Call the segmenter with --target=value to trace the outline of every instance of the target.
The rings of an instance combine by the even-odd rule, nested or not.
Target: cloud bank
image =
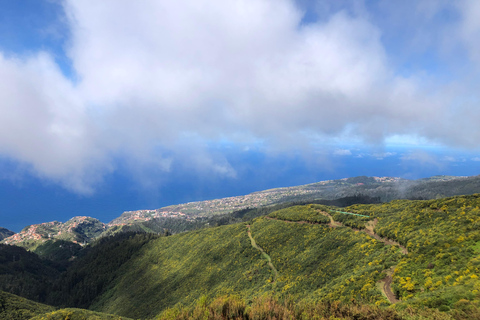
[[[351,11],[347,8],[325,9],[322,19],[306,23],[304,9],[291,0],[231,0],[144,1],[140,3],[126,0],[84,1],[65,0],[63,4],[68,21],[70,38],[66,50],[76,76],[74,80],[63,74],[50,54],[38,52],[22,58],[0,54],[0,154],[19,161],[35,174],[55,181],[76,192],[89,193],[104,175],[115,170],[115,159],[122,158],[133,166],[152,167],[167,173],[175,161],[183,161],[193,168],[203,168],[208,172],[233,178],[237,175],[222,155],[206,152],[203,144],[225,141],[242,144],[261,142],[267,147],[296,148],[300,145],[319,144],[338,137],[356,139],[372,144],[380,144],[391,136],[414,135],[448,146],[476,147],[479,139],[477,97],[475,92],[468,92],[470,99],[463,99],[465,92],[457,88],[461,77],[439,85],[427,70],[406,73],[398,69],[384,40],[382,23],[365,8]],[[461,18],[453,24],[470,63],[476,66],[480,63],[478,43],[480,8],[475,1],[462,1],[453,9]],[[417,21],[419,16],[432,17],[443,7],[421,8],[412,2]],[[195,150],[196,156],[187,156],[185,149]]]

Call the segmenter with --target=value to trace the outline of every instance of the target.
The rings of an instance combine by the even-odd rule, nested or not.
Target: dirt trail
[[[375,219],[367,222],[365,229],[361,230],[350,228],[357,231],[362,231],[379,241],[380,241],[387,245],[393,245],[398,246],[401,250],[402,254],[408,254],[408,250],[397,242],[386,238],[383,238],[376,234],[374,230],[379,220],[375,218]],[[391,284],[393,280],[392,276],[395,265],[387,273],[386,277],[378,282],[381,287],[380,288],[383,294],[384,294],[391,304],[396,304],[394,303],[400,302],[393,293],[391,289]],[[325,212],[320,212],[329,217],[331,221],[331,225],[334,226],[335,221],[333,221],[333,217],[329,214]],[[340,226],[343,224],[337,222]]]
[[[252,247],[253,247],[260,251],[265,258],[267,259],[269,267],[271,268],[274,273],[274,281],[273,279],[274,283],[278,277],[278,272],[274,266],[272,262],[271,258],[262,248],[257,245],[254,239],[251,234],[251,232],[250,225],[247,225],[247,232],[248,236],[250,239]]]
[[[394,245],[400,247],[401,253],[405,255],[408,254],[408,250],[397,242],[386,238],[382,238],[374,232],[374,230],[379,220],[375,218],[375,219],[367,222],[365,229],[362,230],[349,227],[351,229],[357,231],[365,232],[366,234],[387,245]],[[401,301],[396,298],[391,289],[392,278],[393,270],[395,267],[394,265],[387,273],[386,277],[378,282],[381,291],[387,298],[391,304],[394,304]],[[328,213],[323,211],[317,211],[330,219],[329,227],[334,228],[344,226],[343,224],[334,220],[332,216]],[[284,221],[290,223],[301,223],[320,224],[320,223],[305,221],[290,221],[267,217],[268,219]]]
[[[367,222],[366,225],[365,229],[359,229],[348,227],[351,229],[367,233],[370,236],[381,242],[382,242],[387,245],[393,245],[398,246],[401,250],[402,254],[408,254],[408,250],[403,246],[397,242],[386,238],[383,238],[378,235],[374,232],[375,227],[378,223],[378,219],[375,218],[375,219]],[[318,211],[322,214],[330,218],[330,226],[332,227],[336,227],[345,226],[341,223],[336,221],[335,222],[332,216],[326,212],[320,211]]]
[[[383,279],[378,281],[377,284],[379,288],[392,305],[393,304],[400,302],[393,293],[391,289],[391,284],[393,279],[392,276],[395,266],[392,266],[387,272],[387,276]]]
[[[369,236],[373,237],[379,241],[383,242],[387,245],[394,245],[398,246],[401,250],[402,254],[408,254],[408,249],[397,242],[386,238],[383,238],[378,235],[374,232],[375,227],[378,223],[378,219],[375,218],[374,220],[370,221],[366,224],[366,228],[364,230]]]
[[[330,223],[329,226],[333,228],[338,227],[340,227],[344,225],[340,222],[335,221],[331,215],[326,212],[322,211],[317,211],[330,219]]]

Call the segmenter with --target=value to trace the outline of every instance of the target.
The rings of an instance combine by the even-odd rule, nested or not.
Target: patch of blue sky
[[[66,47],[70,38],[69,28],[62,4],[58,1],[14,0],[16,1],[2,1],[0,16],[0,52],[7,57],[18,58],[22,58],[37,54],[39,52],[46,52],[51,55],[65,76],[71,79],[75,79],[75,73],[73,69],[72,62],[66,54]]]

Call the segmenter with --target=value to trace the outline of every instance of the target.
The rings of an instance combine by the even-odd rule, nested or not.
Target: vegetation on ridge
[[[382,204],[358,204],[339,209],[321,204],[299,205],[270,212],[268,217],[258,217],[245,222],[196,230],[166,237],[162,236],[131,233],[102,238],[78,252],[77,257],[70,265],[53,264],[21,249],[21,253],[10,254],[15,247],[1,246],[3,279],[21,281],[22,275],[32,274],[25,279],[34,279],[30,286],[23,285],[23,294],[35,292],[33,299],[47,301],[60,307],[79,307],[136,318],[185,319],[227,318],[252,319],[287,317],[298,319],[335,317],[341,319],[433,319],[480,319],[480,194],[432,200],[399,200]],[[49,276],[37,278],[30,265],[39,265],[38,270],[51,271],[57,278],[62,268],[67,269],[54,284]],[[385,286],[393,291],[401,301],[391,306],[397,300],[386,297],[382,291]],[[60,317],[83,314],[81,310],[55,312]],[[256,250],[248,236],[248,229],[257,246],[263,251]],[[245,212],[234,218],[244,220],[250,212]],[[337,211],[360,214],[368,217],[345,214]],[[7,285],[7,291],[17,287]],[[269,261],[262,256],[264,252]]]

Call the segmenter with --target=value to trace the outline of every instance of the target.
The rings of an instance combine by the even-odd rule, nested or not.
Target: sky
[[[479,106],[480,62],[480,2],[473,0],[373,1],[320,0],[186,0],[182,1],[72,0],[0,0],[0,226],[19,232],[26,225],[54,220],[65,221],[76,215],[91,215],[106,223],[128,210],[151,209],[172,204],[245,194],[269,188],[297,185],[358,175],[395,176],[413,179],[436,175],[480,175],[480,110]]]

